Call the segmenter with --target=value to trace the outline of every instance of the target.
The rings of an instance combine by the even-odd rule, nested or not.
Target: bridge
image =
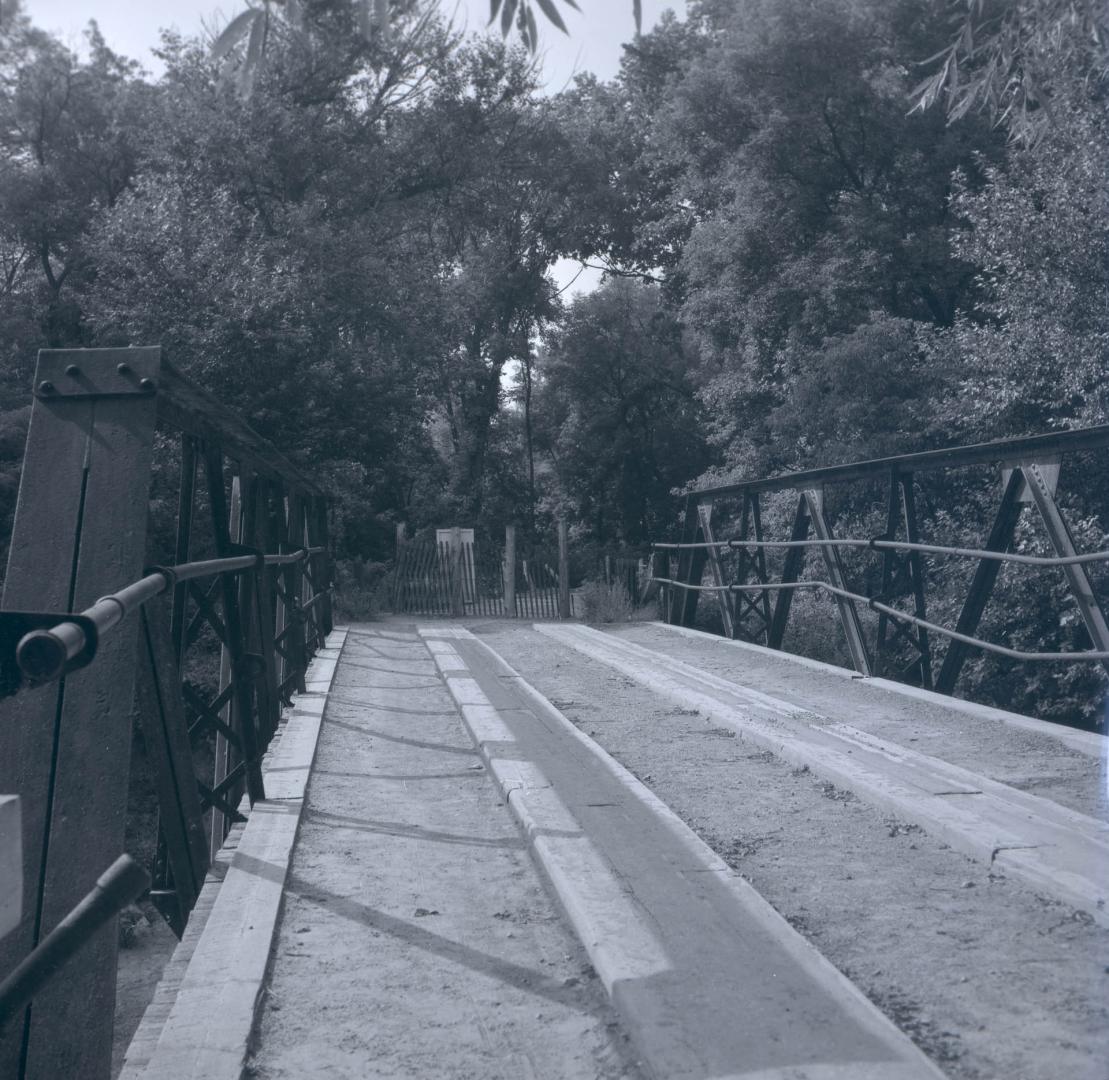
[[[1090,572],[1109,552],[1078,552],[1055,498],[1061,470],[1105,454],[1107,428],[940,451],[707,489],[688,496],[680,540],[656,547],[652,573],[662,616],[595,628],[570,619],[493,618],[453,598],[454,618],[400,616],[335,625],[326,493],[153,348],[41,353],[0,620],[0,1074],[4,1078],[565,1077],[747,1077],[755,1080],[1103,1076],[1108,1045],[1109,881],[1105,736],[951,697],[967,658],[985,649],[1026,664],[1107,664],[1109,633]],[[1082,648],[1061,654],[975,636],[1004,566],[1062,574],[1084,635]],[[930,470],[996,469],[1001,497],[985,546],[958,548],[921,542],[913,478]],[[140,895],[155,903],[178,940],[140,1020],[117,1026],[118,910]],[[831,596],[850,668],[782,652],[795,593]],[[836,537],[825,491],[858,480],[886,485],[885,532],[875,537]],[[126,827],[133,730],[138,730],[159,809],[146,872]],[[968,560],[974,569],[954,628],[928,610],[925,556]],[[1053,554],[1013,551],[1014,530],[1025,511],[1036,513]],[[764,497],[794,503],[788,540],[764,528]],[[156,510],[176,505],[168,541],[146,533],[152,493]],[[699,600],[709,602],[724,636],[695,628]],[[805,577],[806,554],[819,554],[825,577]],[[569,610],[565,569],[554,616]]]

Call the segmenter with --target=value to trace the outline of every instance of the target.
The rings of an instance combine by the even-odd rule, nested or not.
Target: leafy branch
[[[284,8],[284,24],[295,34],[303,36],[309,33],[302,0],[262,0],[261,4],[253,3],[233,18],[218,36],[210,49],[213,59],[224,60],[234,55],[239,59],[238,74],[242,90],[248,94],[264,60],[268,38],[277,24],[274,8]],[[555,0],[494,0],[490,0],[490,26],[499,19],[502,36],[508,37],[514,25],[523,45],[534,55],[539,45],[539,30],[534,10],[537,6],[546,21],[564,33],[569,33]],[[419,5],[419,0],[351,0],[359,34],[366,40],[390,40],[398,17],[409,13]],[[642,30],[642,0],[632,0],[632,12],[637,34]],[[581,12],[576,0],[560,0],[569,7]]]
[[[999,125],[1007,127],[1017,141],[1037,143],[1051,117],[1052,105],[1062,79],[1076,77],[1085,83],[1104,82],[1109,72],[1109,16],[1099,0],[953,0],[964,12],[955,15],[956,29],[949,46],[922,63],[935,69],[912,90],[913,111],[922,111],[943,102],[950,123],[975,110],[985,112]]]

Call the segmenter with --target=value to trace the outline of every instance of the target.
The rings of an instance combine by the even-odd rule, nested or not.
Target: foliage
[[[1101,423],[1109,419],[1109,384],[1106,379],[1109,344],[1109,198],[1104,181],[1109,172],[1109,129],[1105,114],[1068,107],[1037,149],[1015,148],[1005,169],[994,165],[985,170],[986,186],[973,192],[959,176],[952,205],[966,223],[956,242],[963,257],[978,268],[979,299],[974,309],[961,312],[953,327],[935,335],[929,350],[934,364],[958,371],[957,392],[941,406],[940,417],[948,431],[963,438],[1035,433],[1057,427]]]
[[[1085,79],[1104,85],[1109,72],[1109,23],[1104,5],[1095,0],[953,0],[951,7],[956,29],[950,44],[923,63],[939,66],[913,90],[916,109],[925,109],[943,101],[949,120],[956,121],[973,110],[982,111],[998,124],[1007,127],[1017,141],[1033,145],[1054,127],[1057,108],[1071,83]]]
[[[583,621],[592,624],[604,624],[630,621],[634,615],[634,606],[625,586],[619,582],[607,583],[597,580],[588,580],[578,589],[577,598],[581,604]]]
[[[314,30],[312,15],[321,5],[310,0],[261,0],[261,4],[253,3],[232,18],[210,46],[213,59],[226,62],[241,91],[249,95],[269,56],[268,46],[272,38],[291,38],[302,45],[310,40]],[[348,40],[359,47],[388,49],[399,37],[418,42],[439,9],[437,0],[349,0],[341,5],[328,5],[348,25]],[[517,0],[491,0],[489,24],[499,23],[502,38],[507,39],[514,26],[524,48],[531,54],[536,54],[540,39],[534,8],[538,7],[544,19],[564,33],[568,32],[555,0]],[[642,0],[632,0],[632,13],[636,32],[640,32],[642,19]],[[575,0],[560,0],[570,8],[581,11]]]
[[[669,93],[660,99],[647,154],[669,180],[671,215],[657,261],[674,265],[668,280],[694,344],[699,387],[726,468],[779,469],[805,463],[806,446],[782,442],[767,421],[798,403],[792,384],[810,381],[809,371],[832,341],[840,351],[871,348],[874,335],[863,328],[882,325],[884,318],[950,325],[974,278],[971,270],[951,248],[949,195],[952,170],[960,166],[972,177],[1001,147],[980,122],[947,129],[936,116],[905,116],[905,58],[926,47],[935,36],[918,4],[842,0],[815,7],[795,0],[759,1],[718,16],[700,55],[668,80]],[[809,410],[795,419],[802,430],[822,425]],[[807,402],[825,409],[827,403],[810,394]]]
[[[148,87],[138,78],[137,65],[110,52],[93,23],[89,26],[87,58],[80,59],[17,12],[0,24],[0,328],[5,402],[22,404],[31,352],[11,349],[13,340],[54,347],[89,343],[77,295],[93,274],[86,236],[94,220],[117,203],[133,183],[142,153],[139,141],[150,96]],[[9,387],[17,379],[21,392],[14,398]]]
[[[543,417],[543,439],[553,461],[560,488],[578,519],[589,524],[592,536],[601,542],[613,536],[636,545],[660,535],[675,515],[671,491],[697,474],[707,460],[697,430],[700,422],[678,323],[663,309],[657,287],[617,279],[574,303],[541,360],[538,405]]]

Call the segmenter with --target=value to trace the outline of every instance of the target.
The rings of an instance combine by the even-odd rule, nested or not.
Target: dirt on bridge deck
[[[795,768],[699,715],[664,699],[611,668],[522,624],[491,620],[467,625],[582,730],[639,777],[932,1057],[953,1080],[1105,1080],[1109,1049],[1109,934],[1091,916],[950,848],[920,827],[897,819],[803,768]],[[852,724],[881,726],[885,738],[928,741],[928,750],[1027,787],[1104,819],[1105,764],[1071,751],[1055,740],[949,713],[946,738],[934,734],[942,718],[906,699],[886,702],[876,693],[867,718],[858,700],[868,689],[782,660],[761,661],[724,645],[690,641],[663,627],[630,623],[615,634],[766,692],[782,692],[781,673],[787,669],[794,699],[823,702],[825,713],[841,712]]]
[[[273,972],[248,1074],[264,1080],[304,1077],[634,1077],[645,1075],[586,956],[538,873],[411,620],[386,620],[353,628],[331,695],[286,898]],[[1105,1080],[1109,1053],[1109,931],[1096,919],[995,865],[965,856],[922,827],[868,804],[866,799],[747,741],[742,735],[521,621],[462,622],[584,733],[635,774],[955,1080]],[[779,659],[745,655],[726,644],[692,640],[650,624],[628,624],[611,634],[972,770],[1105,822],[1105,764],[1046,735],[928,707]],[[374,687],[374,706],[365,707],[365,688]]]

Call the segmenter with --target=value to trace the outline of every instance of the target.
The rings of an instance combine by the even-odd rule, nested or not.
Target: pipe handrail
[[[155,597],[168,591],[178,583],[221,574],[235,574],[261,567],[284,566],[303,561],[326,549],[305,547],[291,553],[247,554],[154,568],[142,578],[99,600],[78,615],[83,622],[63,619],[52,627],[33,630],[22,637],[16,648],[16,661],[23,673],[37,685],[54,681],[64,673],[69,663],[88,649],[93,654],[100,638],[130,614]],[[91,622],[94,636],[91,643],[87,627]],[[318,593],[310,603],[315,603],[324,593]]]
[[[883,538],[864,539],[852,538],[828,538],[788,541],[763,541],[739,539],[694,543],[656,543],[651,547],[660,550],[779,548],[838,547],[875,550],[892,550],[977,558],[1047,568],[1109,561],[1109,551],[1104,551],[1065,556],[1036,556],[984,549],[968,548],[887,540]]]

